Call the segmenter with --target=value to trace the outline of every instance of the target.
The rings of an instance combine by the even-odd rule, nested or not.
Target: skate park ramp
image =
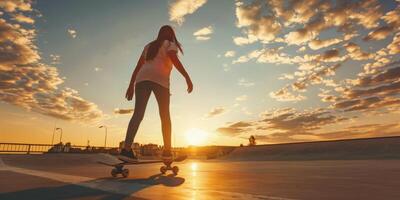
[[[293,143],[281,144],[263,145],[239,147],[228,155],[222,158],[222,160],[253,161],[291,160],[351,160],[374,159],[400,159],[400,136],[396,136],[392,137],[371,138],[361,139],[353,139],[345,140],[327,141],[313,142]]]

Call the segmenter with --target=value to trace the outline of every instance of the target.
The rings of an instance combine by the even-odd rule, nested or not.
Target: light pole
[[[98,127],[101,128],[105,128],[105,135],[104,148],[106,148],[107,136],[107,127],[104,125]]]
[[[54,142],[54,137],[56,129],[54,126],[53,130],[52,141],[51,143],[53,146]]]
[[[63,129],[61,128],[57,128],[54,130],[60,130],[60,144],[62,141]]]

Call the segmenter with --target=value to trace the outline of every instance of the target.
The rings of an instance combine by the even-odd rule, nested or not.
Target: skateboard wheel
[[[118,173],[117,168],[116,170],[115,168],[111,170],[111,173],[112,177],[116,177]]]
[[[168,171],[167,170],[166,166],[161,166],[160,168],[160,172],[163,174],[164,174]]]
[[[123,169],[122,173],[121,173],[124,178],[128,177],[129,173],[129,169]]]
[[[175,165],[172,169],[173,174],[176,175],[178,174],[179,170],[180,169],[176,166]]]

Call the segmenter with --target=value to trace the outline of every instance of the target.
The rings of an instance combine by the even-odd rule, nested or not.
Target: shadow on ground
[[[6,200],[15,199],[67,199],[101,199],[108,200],[125,199],[129,197],[128,199],[143,199],[136,197],[130,197],[137,192],[149,187],[157,185],[163,185],[169,187],[175,187],[184,183],[185,179],[171,175],[164,176],[161,174],[156,174],[147,178],[141,179],[106,178],[92,180],[90,181],[52,187],[41,187],[5,193],[0,194],[0,199],[8,199]]]

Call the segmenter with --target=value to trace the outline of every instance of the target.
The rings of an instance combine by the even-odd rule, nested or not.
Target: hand
[[[132,100],[134,93],[134,85],[132,84],[130,84],[126,92],[126,96],[125,96],[128,101]]]
[[[187,84],[187,88],[188,86],[187,91],[189,93],[191,93],[193,89],[193,84],[191,80],[189,79],[186,80]]]

